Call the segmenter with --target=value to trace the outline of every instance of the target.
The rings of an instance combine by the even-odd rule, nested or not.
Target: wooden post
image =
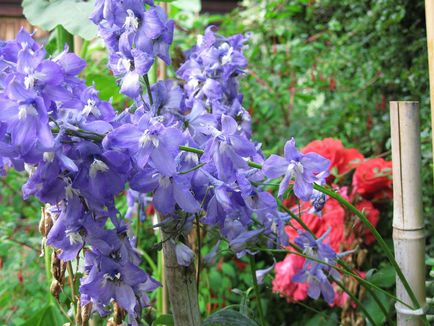
[[[433,133],[434,127],[434,0],[425,0],[425,13],[426,19],[427,41],[428,56],[429,74],[430,92],[431,114],[431,122],[433,152],[434,150],[434,131]],[[434,163],[433,165],[433,173],[434,171]]]
[[[420,176],[421,160],[419,116],[418,102],[400,102],[390,102],[393,173],[393,239],[396,259],[415,294],[421,307],[425,307],[425,243],[424,222],[422,213],[421,174]],[[398,326],[413,326],[422,324],[422,318],[412,314],[412,311],[402,304],[396,303]],[[398,277],[396,283],[397,297],[412,307],[412,302]]]
[[[173,234],[173,230],[166,230],[164,226],[160,227],[163,243],[164,265],[165,282],[167,286],[169,298],[175,326],[200,326],[200,314],[198,302],[198,294],[196,284],[196,272],[194,263],[187,267],[181,266],[177,263],[175,248],[175,243],[170,238],[170,234]],[[162,220],[160,216],[160,221]]]

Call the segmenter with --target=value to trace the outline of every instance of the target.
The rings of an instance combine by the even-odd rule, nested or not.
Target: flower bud
[[[90,301],[89,303],[81,307],[81,315],[82,325],[86,325],[90,318],[92,311],[92,304]]]
[[[84,324],[82,320],[82,310],[80,298],[78,298],[77,301],[77,310],[75,316],[76,324],[78,325],[82,325]]]
[[[50,213],[48,209],[49,207],[48,203],[45,208],[44,206],[41,211],[41,218],[39,224],[39,231],[43,237],[47,237],[47,236],[53,225],[53,220]]]
[[[365,249],[361,250],[360,250],[357,255],[357,261],[356,259],[357,265],[357,266],[361,266],[364,262],[367,254],[367,250]]]
[[[115,325],[119,325],[122,324],[123,320],[125,317],[125,311],[117,304],[119,303],[113,302],[114,311],[113,314],[114,321]]]
[[[178,242],[175,247],[175,250],[177,261],[179,265],[187,267],[191,265],[195,256],[194,253],[188,246],[181,242]]]
[[[59,299],[59,295],[61,291],[61,287],[59,282],[57,280],[53,279],[50,287],[50,291],[53,296],[57,299]]]
[[[64,277],[66,269],[66,262],[63,261],[58,258],[58,251],[53,251],[51,258],[51,271],[53,278],[59,282],[62,285],[64,281]]]

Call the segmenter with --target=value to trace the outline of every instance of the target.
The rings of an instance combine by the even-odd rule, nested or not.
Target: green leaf
[[[368,293],[366,297],[363,301],[362,303],[365,308],[372,317],[378,326],[379,325],[384,325],[386,318],[386,317],[383,313],[379,307],[377,303],[369,293]],[[392,303],[392,302],[389,297],[388,297],[383,293],[380,292],[376,290],[373,291],[375,291],[378,298],[383,304],[386,308],[388,310],[390,310]]]
[[[218,311],[209,317],[203,322],[202,326],[258,326],[258,324],[253,320],[247,317],[239,312],[229,309],[224,309],[219,311]]]
[[[24,15],[32,25],[38,26],[47,31],[53,30],[58,25],[62,25],[70,34],[78,35],[83,38],[89,40],[95,37],[97,29],[95,25],[88,19],[93,9],[94,1],[68,0],[54,0],[50,1],[46,0],[23,0],[22,5]]]
[[[314,326],[318,325],[329,326],[333,326],[338,324],[338,318],[336,313],[328,314],[325,312],[320,312],[322,313],[315,314],[312,318],[307,321],[306,326]]]
[[[174,325],[173,316],[170,314],[164,314],[162,315],[161,315],[154,321],[152,325],[163,325],[170,326]]]
[[[395,270],[392,265],[386,265],[380,269],[371,276],[366,278],[368,279],[367,280],[381,288],[388,288],[392,287],[395,283],[395,279],[396,275]]]
[[[183,11],[200,12],[201,10],[201,1],[199,0],[177,0],[171,2],[171,6],[173,6]]]
[[[23,323],[19,326],[34,326],[55,325],[62,325],[64,322],[63,318],[60,312],[55,305],[51,304],[47,304],[47,305],[40,309],[36,313]]]

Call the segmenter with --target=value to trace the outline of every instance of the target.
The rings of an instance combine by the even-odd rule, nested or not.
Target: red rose
[[[331,161],[330,169],[331,171],[335,170],[338,175],[344,174],[354,168],[358,162],[362,161],[364,157],[359,151],[353,148],[345,148],[340,140],[329,138],[321,140],[317,140],[310,143],[305,147],[302,150],[303,153],[315,152],[323,156]]]
[[[375,199],[392,198],[392,161],[386,161],[382,158],[375,158],[373,159],[369,159],[364,161],[358,165],[353,176],[353,182],[354,192],[358,193],[367,199]]]
[[[380,213],[374,206],[371,201],[364,200],[356,204],[356,208],[360,211],[364,213],[367,218],[375,228],[378,223]],[[375,242],[375,238],[373,234],[364,226],[360,220],[357,220],[356,228],[362,228],[361,236],[363,236],[364,242],[365,244],[369,245]]]
[[[288,254],[283,261],[277,263],[275,267],[275,277],[272,282],[272,286],[273,292],[278,293],[282,296],[286,298],[288,302],[301,301],[307,298],[308,284],[292,282],[293,276],[301,270],[305,262],[305,258],[298,256],[294,254]]]

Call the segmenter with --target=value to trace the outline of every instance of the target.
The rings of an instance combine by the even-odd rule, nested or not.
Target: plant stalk
[[[266,326],[264,315],[261,302],[260,291],[257,280],[256,275],[255,258],[253,255],[249,255],[250,262],[250,266],[253,284],[254,289],[256,297],[258,312],[259,317],[261,325],[262,326]]]

